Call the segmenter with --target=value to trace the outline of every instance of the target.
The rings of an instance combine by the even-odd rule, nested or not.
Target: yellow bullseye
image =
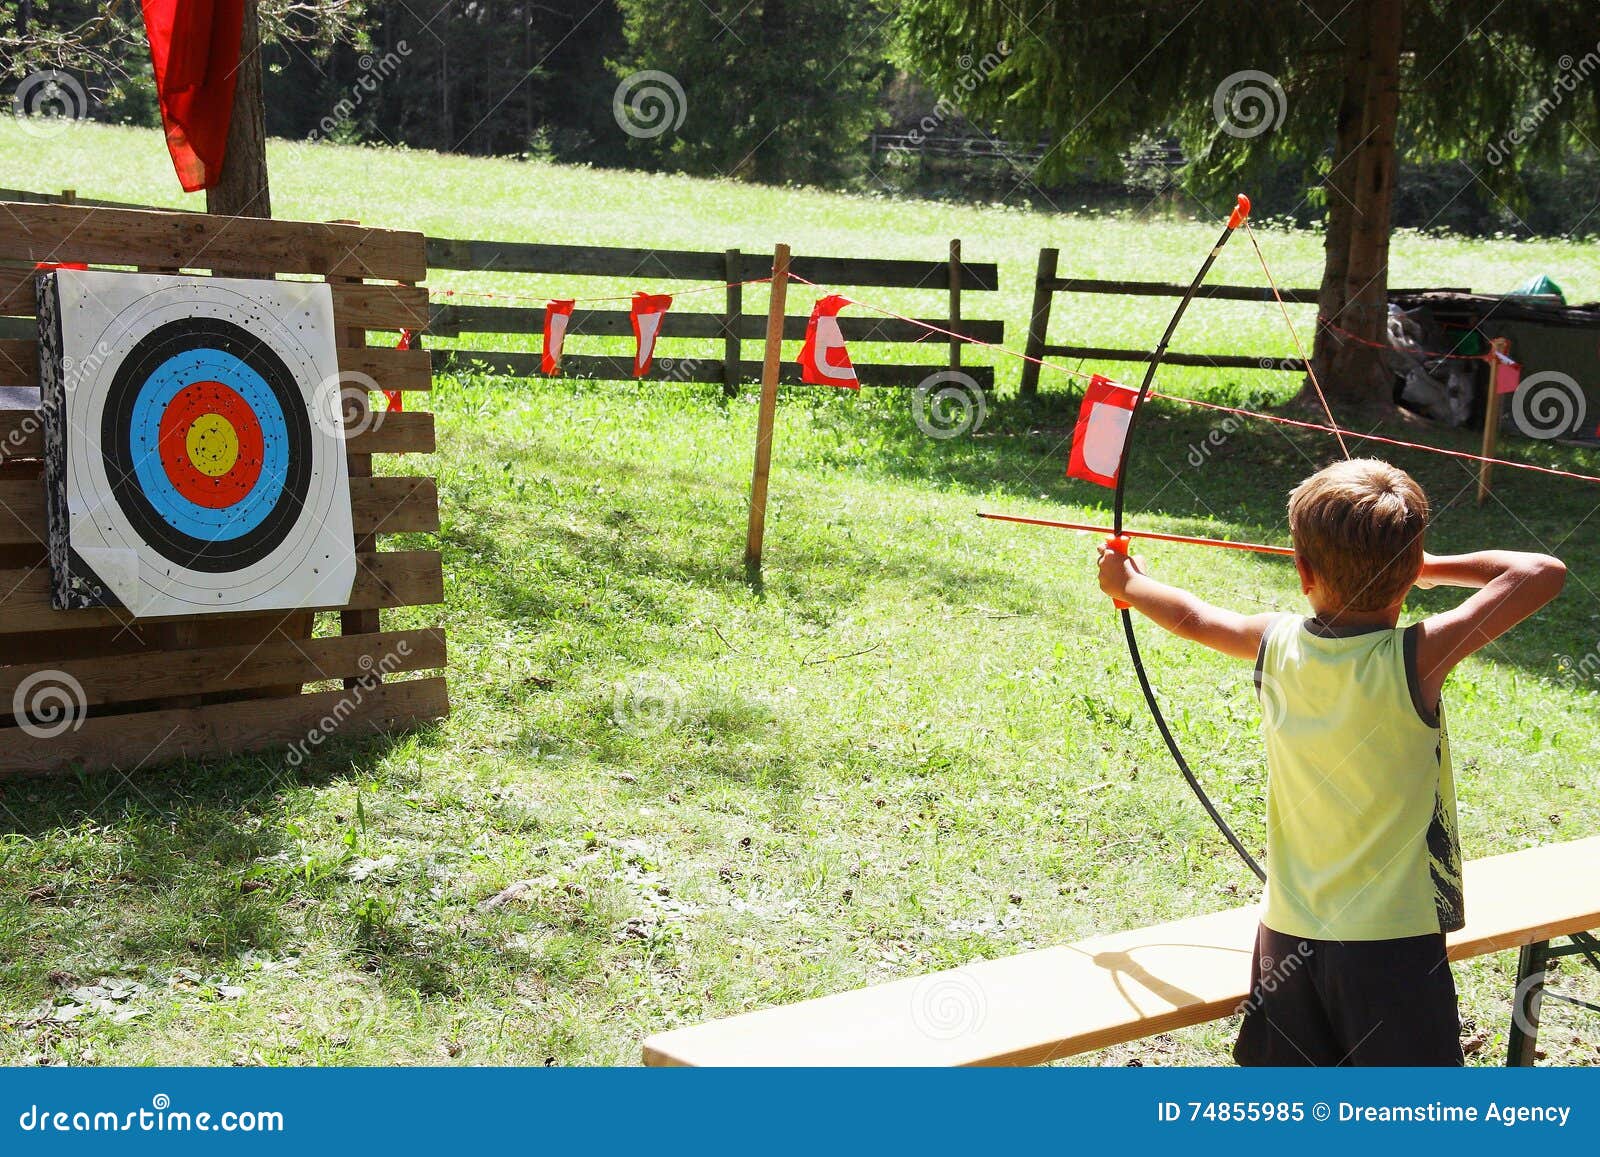
[[[212,478],[219,478],[227,474],[238,461],[240,448],[239,438],[234,426],[220,414],[210,413],[199,416],[190,426],[186,436],[186,450],[190,461],[198,472]]]

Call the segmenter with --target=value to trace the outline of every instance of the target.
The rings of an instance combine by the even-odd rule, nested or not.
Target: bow
[[[1152,388],[1155,376],[1176,329],[1220,252],[1249,215],[1251,202],[1242,193],[1221,235],[1206,257],[1178,304],[1149,362],[1130,416],[1116,477],[1111,548],[1126,554],[1129,539],[1123,534],[1126,476],[1137,418]],[[1218,829],[1255,875],[1265,882],[1265,872],[1220,813],[1189,765],[1161,709],[1142,659],[1130,607],[1118,603],[1130,659],[1149,709],[1160,733],[1181,774]]]

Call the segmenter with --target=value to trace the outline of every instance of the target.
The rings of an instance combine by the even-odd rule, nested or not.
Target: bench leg
[[[1521,947],[1513,997],[1512,1020],[1508,1035],[1507,1067],[1533,1066],[1535,1062],[1540,1011],[1546,975],[1548,941],[1540,941]]]

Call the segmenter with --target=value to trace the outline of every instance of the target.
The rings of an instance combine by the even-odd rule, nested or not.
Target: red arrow
[[[1121,533],[1123,538],[1136,538],[1185,544],[1217,547],[1290,557],[1295,554],[1292,548],[1155,532],[1145,532],[1124,529]],[[979,512],[979,517],[992,520],[1064,529],[1099,534],[1112,538],[1117,537],[1111,528],[1086,524],[983,512]]]

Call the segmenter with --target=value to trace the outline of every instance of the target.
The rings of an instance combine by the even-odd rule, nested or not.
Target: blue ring
[[[135,475],[144,496],[156,513],[174,529],[200,541],[223,542],[242,537],[257,528],[275,508],[284,490],[288,471],[288,430],[283,410],[271,388],[253,368],[231,353],[215,349],[195,349],[176,354],[160,364],[141,385],[133,406],[130,439]],[[166,473],[159,454],[159,430],[161,418],[180,390],[197,381],[216,381],[231,388],[243,398],[262,426],[263,462],[260,476],[245,498],[227,508],[213,509],[196,504],[179,493]]]

